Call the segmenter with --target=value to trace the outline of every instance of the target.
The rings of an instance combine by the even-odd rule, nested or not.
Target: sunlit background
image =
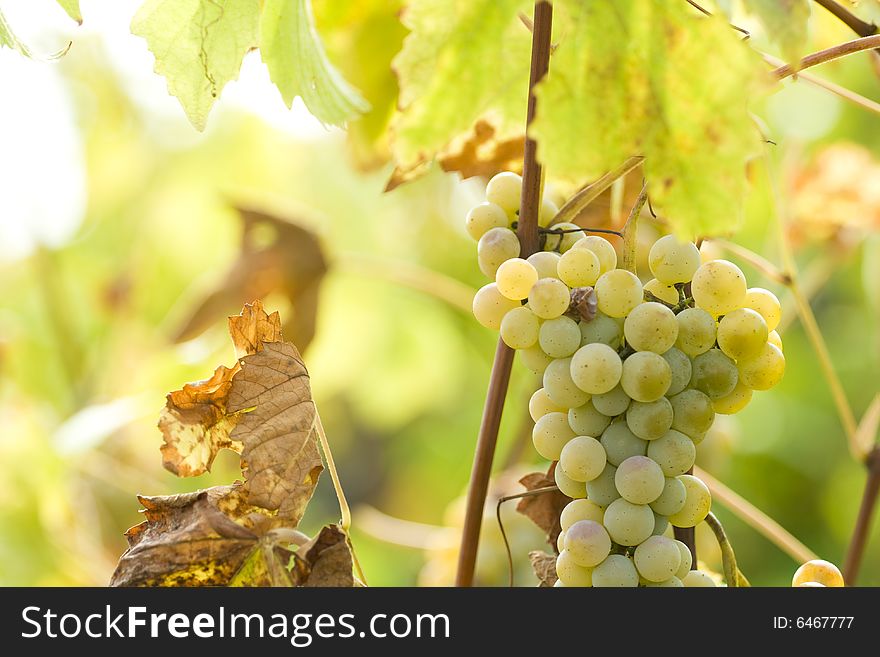
[[[479,199],[483,182],[433,170],[414,182],[383,194],[392,166],[368,157],[340,131],[323,128],[299,103],[288,111],[255,52],[246,57],[240,80],[227,86],[203,133],[196,133],[153,69],[152,55],[127,29],[138,0],[81,0],[85,23],[77,27],[52,0],[1,0],[2,12],[38,59],[0,48],[0,464],[0,585],[105,585],[125,545],[124,530],[139,521],[136,493],[169,494],[228,482],[239,475],[237,455],[221,453],[211,474],[186,481],[162,469],[156,423],[166,393],[235,361],[224,319],[255,293],[305,340],[315,331],[303,354],[345,489],[355,510],[353,539],[370,585],[451,584],[465,489],[496,337],[476,324],[467,309],[471,292],[483,283],[462,216]],[[877,392],[880,361],[880,132],[876,115],[801,81],[791,82],[757,109],[773,148],[773,177],[781,188],[803,281],[855,414],[860,417]],[[741,261],[751,283],[772,288],[789,308],[783,321],[787,372],[784,381],[734,418],[720,418],[711,436],[698,446],[700,464],[779,522],[822,557],[841,564],[858,507],[865,471],[848,456],[846,440],[818,363],[784,290]],[[495,494],[516,492],[518,476],[542,466],[527,441],[531,428],[526,402],[536,380],[516,364],[500,436]],[[717,503],[745,573],[756,585],[786,585],[798,564]],[[778,236],[765,165],[756,162],[745,225],[734,240],[778,262]],[[248,230],[249,251],[241,245],[245,225],[236,207],[260,210],[307,228],[318,236],[329,271],[303,270],[304,244],[275,221]],[[816,73],[870,97],[880,98],[878,79],[867,54],[816,69]],[[483,584],[505,585],[508,568],[493,510],[487,517],[477,579]],[[520,585],[533,585],[526,552],[545,547],[539,531],[510,510],[505,516]],[[305,519],[306,532],[339,518],[330,479],[323,478]],[[808,49],[814,50],[851,38],[843,26],[820,14]],[[880,585],[880,523],[875,521],[860,583]],[[620,221],[619,207],[606,198],[594,218],[601,223]],[[710,540],[700,540],[700,556],[712,564],[719,558]],[[330,57],[345,53],[345,39],[328,35]],[[333,0],[314,0],[318,29]],[[383,37],[398,44],[404,32],[399,26]],[[356,83],[357,61],[342,66]],[[646,223],[644,243],[658,230]],[[637,179],[622,192],[635,196]]]

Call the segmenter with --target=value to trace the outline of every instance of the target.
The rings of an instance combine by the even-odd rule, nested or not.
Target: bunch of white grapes
[[[532,397],[528,408],[534,421],[533,443],[540,456],[556,463],[554,476],[559,490],[574,500],[562,511],[557,564],[559,586],[714,586],[708,574],[692,569],[692,556],[685,544],[667,537],[668,527],[694,527],[705,519],[712,505],[709,490],[701,480],[688,473],[694,464],[697,447],[718,414],[733,414],[747,406],[754,390],[767,390],[780,382],[786,365],[777,331],[782,311],[776,296],[762,288],[748,288],[743,271],[727,260],[702,261],[698,247],[668,234],[652,245],[648,260],[654,278],[644,284],[633,272],[617,268],[617,254],[610,242],[599,236],[588,236],[572,224],[554,224],[550,228],[576,232],[544,233],[543,250],[523,259],[513,225],[517,218],[521,180],[515,173],[500,173],[488,182],[485,201],[467,213],[467,231],[479,241],[478,256],[481,271],[495,280],[476,292],[472,312],[483,326],[499,331],[504,342],[519,352],[526,366],[543,376],[543,385]],[[539,224],[550,225],[555,208],[545,200]]]

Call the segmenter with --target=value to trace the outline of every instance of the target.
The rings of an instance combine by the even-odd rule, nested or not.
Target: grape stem
[[[728,587],[732,587],[749,586],[748,582],[738,568],[734,551],[731,544],[721,523],[713,513],[710,511],[705,519],[706,524],[711,528],[720,546],[722,555],[722,562],[725,580]]]
[[[880,35],[875,34],[850,41],[813,53],[802,58],[798,66],[784,65],[773,70],[770,74],[778,80],[797,74],[801,70],[831,61],[855,53],[880,47]]]
[[[502,519],[501,514],[502,503],[514,500],[541,495],[560,490],[554,485],[531,490],[516,494],[499,498],[496,505],[496,517],[499,528],[505,547],[508,563],[509,587],[514,587],[514,567],[512,553]]]
[[[610,234],[620,237],[624,237],[622,232],[609,229],[594,228],[588,227],[581,227],[570,229],[548,228],[539,227],[538,231],[542,234],[547,234],[560,235],[579,232],[584,232]]]
[[[880,446],[875,446],[869,453],[865,461],[868,471],[867,477],[857,519],[847,553],[844,565],[844,578],[846,583],[851,586],[856,583],[864,551],[868,540],[873,512],[880,490]]]
[[[869,36],[877,33],[878,29],[876,25],[864,21],[839,4],[834,0],[815,0],[815,2],[824,8],[850,28],[850,29],[861,37]]]

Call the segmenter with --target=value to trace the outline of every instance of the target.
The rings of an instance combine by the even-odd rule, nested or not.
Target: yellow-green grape
[[[526,260],[519,258],[511,258],[500,265],[497,270],[495,278],[499,291],[505,296],[514,300],[522,300],[528,297],[532,287],[538,280],[538,273],[534,266]]]
[[[538,341],[540,321],[528,307],[520,306],[508,311],[502,319],[500,327],[500,335],[505,344],[514,349],[525,349],[532,346]]]
[[[615,349],[619,346],[622,335],[622,328],[618,321],[598,311],[596,315],[592,320],[588,321],[581,320],[579,324],[581,332],[581,346],[594,343],[603,343]]]
[[[654,511],[655,524],[651,535],[657,536],[664,535],[669,526],[668,519],[664,516],[655,512]]]
[[[492,203],[484,202],[470,209],[466,216],[465,222],[465,226],[468,233],[473,239],[478,241],[487,232],[493,228],[507,228],[509,224],[508,216],[502,208]]]
[[[576,242],[573,248],[582,248],[587,249],[595,253],[599,260],[601,274],[613,270],[617,267],[617,254],[612,244],[607,240],[599,236],[586,236]]]
[[[564,473],[561,468],[557,467],[554,472],[554,479],[559,491],[570,498],[577,499],[586,497],[585,483],[573,480]]]
[[[541,326],[539,332],[539,343],[543,351],[554,358],[565,358],[571,356],[580,346],[581,334],[578,322],[566,316],[546,320]]]
[[[593,569],[593,576],[592,585],[595,587],[637,587],[639,580],[637,571],[631,560],[625,555],[610,555],[600,564]]]
[[[716,587],[715,581],[709,575],[702,571],[696,570],[690,570],[681,581],[686,588],[709,587]]]
[[[605,415],[611,417],[615,417],[624,413],[628,408],[631,402],[630,398],[619,384],[608,392],[592,396],[591,400],[596,410]]]
[[[527,261],[534,266],[538,273],[539,279],[546,278],[558,278],[558,265],[560,258],[559,254],[553,252],[543,251],[539,251],[528,257]]]
[[[568,420],[571,427],[578,435],[597,437],[601,435],[611,422],[611,418],[599,412],[593,404],[591,399],[581,406],[576,408],[572,408],[568,410]]]
[[[654,512],[667,517],[676,513],[682,509],[686,500],[686,490],[684,485],[677,477],[666,477],[664,483],[664,487],[661,493],[650,505]]]
[[[649,268],[657,280],[668,285],[690,281],[701,264],[700,252],[692,242],[680,242],[674,235],[668,235],[657,240],[651,248],[648,257]]]
[[[613,422],[604,431],[600,440],[605,450],[608,462],[615,466],[619,466],[625,459],[639,455],[644,456],[647,452],[647,441],[643,440],[635,435],[624,420],[620,419]]]
[[[744,385],[741,381],[738,381],[736,386],[732,392],[725,396],[712,401],[713,408],[716,413],[724,415],[731,415],[739,412],[747,406],[751,399],[753,394],[752,390]]]
[[[645,351],[631,354],[623,363],[620,379],[620,383],[623,389],[633,400],[643,402],[652,402],[665,395],[671,385],[672,375],[670,366],[662,356],[652,352]]]
[[[782,312],[780,303],[775,294],[768,290],[755,287],[757,288],[748,288],[743,306],[757,312],[762,316],[766,323],[768,331],[774,331],[777,327],[781,319]]]
[[[533,427],[532,436],[534,446],[539,455],[548,460],[553,461],[558,460],[562,450],[566,443],[575,436],[568,423],[566,414],[561,412],[550,412],[538,419]]]
[[[684,586],[680,578],[674,576],[669,579],[659,582],[647,582],[644,587],[661,588],[679,588]]]
[[[565,531],[564,529],[558,534],[556,543],[557,551],[560,554],[564,549]],[[572,500],[575,501],[581,501],[579,500]]]
[[[692,440],[686,435],[676,430],[671,429],[659,439],[648,442],[647,456],[657,462],[663,473],[667,478],[685,474],[694,464],[696,456],[696,448]]]
[[[679,550],[681,559],[680,566],[675,574],[678,579],[683,580],[690,571],[693,564],[693,557],[687,545],[681,541],[675,539],[674,541]]]
[[[676,341],[678,332],[678,326],[675,315],[668,307],[656,302],[646,302],[638,305],[627,315],[624,325],[624,335],[628,345],[638,351],[650,351],[661,354],[672,348]]]
[[[685,389],[688,385],[692,376],[692,363],[690,359],[686,354],[676,347],[672,347],[662,355],[670,366],[672,374],[670,386],[666,394],[669,396],[674,395]]]
[[[773,345],[777,347],[781,351],[783,351],[783,345],[782,340],[780,334],[775,330],[771,330],[768,335],[768,342]]]
[[[635,401],[630,404],[626,414],[626,422],[633,434],[642,439],[648,441],[657,439],[664,435],[672,426],[673,418],[673,408],[666,396],[661,398],[653,402],[641,402]]]
[[[601,524],[605,509],[589,499],[574,499],[565,506],[560,515],[560,522],[562,533],[566,532],[575,522],[586,520],[591,520]]]
[[[615,485],[615,481],[616,467],[608,463],[602,473],[596,478],[586,483],[587,499],[602,507],[606,507],[620,496]]]
[[[612,545],[608,533],[600,523],[592,520],[581,520],[576,522],[566,531],[564,544],[566,549],[577,564],[586,567],[593,567],[599,564],[609,555]]]
[[[643,291],[650,293],[662,301],[674,306],[678,304],[680,300],[680,296],[678,291],[674,286],[664,284],[656,279],[651,279],[643,286]]]
[[[520,244],[515,233],[507,228],[492,228],[481,237],[478,243],[478,265],[482,273],[489,278],[494,280],[497,271],[501,264],[510,259],[520,256]]]
[[[768,332],[767,325],[763,317],[757,312],[749,308],[739,308],[725,315],[719,323],[717,331],[717,339],[719,347],[726,355],[737,360],[754,356],[761,351],[768,338]]]
[[[688,436],[693,440],[699,440],[711,428],[715,414],[712,400],[699,390],[689,389],[671,397],[670,401],[673,412],[672,428]]]
[[[781,349],[767,342],[756,356],[738,362],[739,378],[744,385],[753,390],[767,390],[778,384],[784,376],[785,368],[785,359]]]
[[[705,484],[699,479],[692,475],[683,474],[678,477],[684,485],[686,490],[686,500],[681,510],[669,516],[669,521],[673,526],[683,528],[694,527],[705,519],[711,509],[711,494]]]
[[[592,343],[579,348],[571,358],[571,378],[577,387],[587,393],[594,394],[600,394],[610,391],[620,382],[623,365],[617,352],[607,345],[600,343]]]
[[[556,572],[559,579],[566,587],[588,587],[592,586],[592,569],[578,565],[569,552],[563,549],[558,556],[556,562]]]
[[[825,560],[816,559],[807,562],[800,566],[795,573],[792,580],[792,586],[798,586],[808,582],[814,582],[822,585],[826,587],[844,587],[845,583],[842,575],[839,569],[833,564]]]
[[[522,189],[522,178],[518,174],[511,172],[501,172],[492,177],[488,182],[486,190],[486,200],[499,206],[511,217],[514,217],[518,211],[520,206]]]
[[[718,399],[731,393],[734,389],[739,377],[736,363],[732,360],[719,349],[711,349],[706,352],[695,357],[693,361],[691,387],[703,392],[711,399]]]
[[[652,534],[655,523],[654,513],[649,506],[642,504],[634,504],[621,497],[610,503],[606,509],[603,519],[603,524],[614,542],[624,546],[634,546],[640,544]]]
[[[519,356],[520,360],[528,369],[537,374],[543,375],[549,365],[554,359],[542,351],[539,345],[536,344],[533,346],[519,351]]]
[[[557,268],[559,278],[571,288],[595,285],[600,273],[600,265],[597,255],[588,249],[571,249],[564,253],[559,260]]]
[[[567,412],[566,408],[553,402],[550,398],[545,389],[542,387],[535,391],[532,395],[529,401],[529,410],[532,420],[536,422],[545,415],[552,412]]]
[[[697,308],[690,308],[682,311],[676,317],[679,329],[676,344],[678,348],[690,357],[694,357],[707,351],[714,346],[716,339],[716,324],[714,319],[707,311]]]
[[[529,306],[536,315],[543,319],[552,319],[560,316],[568,310],[571,301],[569,288],[559,279],[551,278],[541,278],[534,284],[528,296]]]
[[[545,370],[543,377],[543,386],[553,401],[568,408],[576,408],[584,405],[589,399],[589,395],[577,386],[572,379],[571,370],[572,357],[563,359],[556,359],[549,364]]]
[[[742,306],[745,300],[747,288],[744,274],[734,263],[724,260],[712,260],[700,266],[694,274],[691,285],[692,296],[697,307],[701,308],[715,316],[724,315]]]
[[[521,306],[518,302],[508,299],[499,292],[495,283],[491,283],[484,286],[477,291],[473,300],[473,313],[478,322],[484,327],[494,330],[499,330],[504,316],[510,311]]]
[[[640,280],[631,272],[621,269],[615,269],[602,274],[596,282],[595,289],[597,297],[598,309],[610,317],[624,317],[643,301],[643,291]]]
[[[681,555],[679,549],[674,540],[661,536],[651,536],[636,548],[633,557],[634,563],[640,575],[651,582],[663,582],[675,576],[681,564]]]
[[[550,225],[557,214],[559,209],[554,202],[546,198],[544,198],[541,205],[538,222],[539,226],[546,227]]]
[[[560,455],[558,465],[568,477],[575,481],[582,482],[591,481],[600,475],[604,469],[607,461],[604,449],[598,440],[589,436],[576,436],[563,447]]]
[[[615,475],[615,484],[622,498],[634,504],[645,505],[657,499],[662,492],[665,484],[665,477],[659,465],[650,458],[643,456],[632,456],[623,461],[619,466]]]

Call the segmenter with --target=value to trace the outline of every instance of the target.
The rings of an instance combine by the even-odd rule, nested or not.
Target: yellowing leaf
[[[811,13],[811,2],[807,0],[745,0],[744,5],[747,11],[757,16],[764,26],[767,37],[770,41],[777,43],[785,60],[792,64],[797,65],[802,55],[806,53],[808,30],[808,24]]]
[[[70,17],[70,18],[80,24],[83,22],[79,0],[58,0],[58,3]]]
[[[268,68],[273,81],[279,89],[287,105],[291,106],[295,97],[300,96],[311,113],[323,123],[342,126],[346,121],[369,109],[369,105],[331,64],[315,29],[310,0],[264,0],[260,26],[261,34],[261,56]]]

